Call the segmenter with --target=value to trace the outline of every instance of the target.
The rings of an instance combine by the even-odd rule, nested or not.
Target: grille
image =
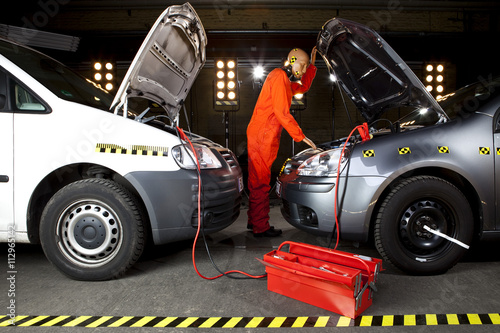
[[[239,165],[235,156],[233,152],[229,150],[221,150],[220,153],[226,161],[230,167],[231,168],[235,168],[239,166]]]

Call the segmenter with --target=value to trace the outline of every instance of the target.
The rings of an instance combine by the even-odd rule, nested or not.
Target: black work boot
[[[253,233],[254,237],[258,237],[256,238],[263,237],[276,237],[282,234],[282,230],[280,229],[275,229],[272,225],[269,229],[263,232],[259,233]]]

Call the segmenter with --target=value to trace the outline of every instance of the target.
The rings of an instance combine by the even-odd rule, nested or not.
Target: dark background
[[[186,101],[191,130],[226,146],[223,113],[214,110],[212,85],[214,77],[213,60],[218,57],[237,57],[240,88],[240,107],[238,111],[229,113],[229,147],[238,155],[243,155],[246,144],[246,127],[250,119],[259,91],[254,82],[252,71],[256,64],[263,64],[267,72],[278,66],[292,47],[300,47],[310,53],[322,24],[335,16],[366,24],[378,31],[422,79],[424,63],[439,62],[446,66],[446,94],[463,85],[500,72],[497,47],[500,29],[500,3],[493,1],[365,1],[330,0],[320,1],[261,1],[257,0],[213,1],[194,0],[190,1],[201,19],[208,36],[207,62],[196,81]],[[0,24],[15,26],[78,37],[76,51],[66,51],[38,48],[88,77],[92,77],[92,62],[97,61],[111,61],[116,64],[117,86],[121,80],[141,43],[155,20],[170,4],[182,4],[174,1],[104,0],[39,0],[11,2],[9,8],[1,11]],[[307,109],[295,112],[295,117],[306,135],[318,143],[347,135],[352,127],[346,115],[343,101],[337,87],[332,84],[323,61],[319,57],[316,63],[319,69],[311,90],[307,94]],[[307,147],[302,143],[293,144],[289,136],[284,131],[279,155],[273,169],[275,173],[286,158]],[[363,121],[351,104],[346,102],[355,123]],[[182,115],[180,124],[187,127]]]

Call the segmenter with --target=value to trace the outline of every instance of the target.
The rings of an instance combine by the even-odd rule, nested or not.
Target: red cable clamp
[[[360,134],[362,141],[367,141],[371,139],[369,132],[368,124],[366,122],[361,125],[357,126],[357,128]]]

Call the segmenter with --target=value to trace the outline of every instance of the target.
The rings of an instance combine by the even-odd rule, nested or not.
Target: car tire
[[[40,238],[42,247],[46,256],[52,264],[69,277],[79,280],[106,280],[122,276],[138,259],[142,253],[145,245],[145,235],[142,214],[132,194],[123,187],[112,181],[104,179],[92,178],[71,183],[60,190],[50,199],[41,216],[40,229]]]
[[[469,203],[461,191],[451,183],[440,178],[428,176],[416,176],[402,181],[395,186],[383,201],[378,212],[374,227],[374,235],[376,248],[382,257],[406,273],[416,275],[431,275],[444,273],[458,262],[466,252],[466,248],[437,235],[431,233],[423,228],[426,225],[463,243],[470,244],[472,240],[474,227],[472,213]]]

